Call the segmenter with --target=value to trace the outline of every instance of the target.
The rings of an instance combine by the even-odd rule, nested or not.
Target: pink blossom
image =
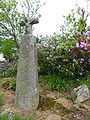
[[[88,53],[90,53],[90,50],[88,50]]]
[[[84,61],[84,58],[79,59],[82,61]]]
[[[76,46],[76,48],[79,48],[79,43],[77,41]]]
[[[83,51],[84,50],[80,50],[81,54]],[[84,47],[80,45],[82,48]]]
[[[73,59],[73,62],[76,62],[76,59]]]
[[[90,47],[90,44],[88,43],[86,43],[86,47]]]
[[[89,37],[90,35],[90,31],[87,31],[87,37]]]
[[[85,32],[83,32],[83,36],[85,36]]]
[[[81,60],[80,63],[83,63]]]
[[[81,45],[79,46],[82,48],[85,46]]]
[[[84,48],[86,44],[83,42],[81,42],[81,44]]]
[[[78,35],[81,36],[81,32],[78,32]]]
[[[84,42],[83,38],[82,40],[81,38],[81,42]]]
[[[72,53],[74,51],[71,49],[68,51]]]

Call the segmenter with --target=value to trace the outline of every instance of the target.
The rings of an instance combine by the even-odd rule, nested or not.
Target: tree
[[[40,2],[39,0],[26,0],[22,2],[21,3],[21,4],[16,1],[18,0],[0,0],[0,44],[1,42],[0,47],[0,51],[3,52],[4,55],[6,52],[5,50],[1,50],[4,49],[7,47],[8,47],[8,49],[9,54],[12,54],[12,51],[11,53],[12,50],[9,50],[9,48],[14,49],[15,49],[16,52],[16,48],[19,49],[19,45],[21,37],[21,36],[24,32],[24,27],[23,29],[20,25],[21,20],[26,18],[25,17],[25,16],[29,16],[30,17],[34,16],[35,17],[36,15],[40,15],[38,13],[39,8],[41,7]],[[21,10],[19,9],[20,7],[21,9]],[[6,47],[4,46],[5,44],[6,46]],[[10,42],[5,42],[8,41]],[[9,45],[12,44],[14,45]],[[11,55],[9,55],[11,56],[13,55]],[[14,47],[11,47],[12,46]]]
[[[20,33],[24,32],[23,31],[20,26],[19,24],[22,18],[24,18],[25,14],[21,13],[19,13],[17,8],[18,2],[17,4],[16,0],[1,0],[0,3],[0,37],[4,38],[3,39],[3,40],[7,40],[12,38],[15,43],[17,48],[19,48],[19,43],[18,45],[20,38]]]
[[[90,13],[83,8],[80,8],[77,4],[76,6],[76,10],[71,10],[71,11],[68,16],[64,16],[65,20],[64,21],[64,25],[61,25],[60,28],[61,33],[60,34],[62,38],[61,42],[66,46],[66,45],[70,47],[71,45],[75,44],[75,43],[78,39],[78,32],[81,32],[83,35],[83,32],[86,32],[87,20],[88,17]],[[87,2],[88,4],[88,1]]]

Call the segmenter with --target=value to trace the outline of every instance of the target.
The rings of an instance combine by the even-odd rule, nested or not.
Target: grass
[[[0,98],[0,109],[3,105],[2,100],[3,96],[1,93]]]
[[[3,79],[0,75],[0,84],[3,80]]]
[[[90,91],[90,79],[89,75],[88,78],[83,77],[83,78],[78,81],[76,81],[76,79],[71,78],[63,76],[62,78],[60,75],[53,74],[55,75],[53,75],[39,76],[39,82],[40,86],[43,86],[41,87],[46,86],[44,88],[46,89],[60,91],[65,91],[70,89],[71,91],[71,88],[74,88],[80,85],[84,84],[88,86]],[[16,78],[8,78],[10,79],[6,79],[5,78],[4,83],[2,78],[0,81],[1,82],[3,83],[3,88],[7,89],[10,85],[11,87],[11,89],[15,90],[16,88]]]
[[[36,120],[34,118],[30,116],[26,117],[21,117],[17,114],[15,114],[13,120]]]
[[[13,120],[36,120],[34,118],[30,116],[31,117],[21,117],[17,114],[15,114],[13,118]],[[0,116],[0,120],[10,120],[8,118],[8,114],[3,114],[5,115]]]
[[[44,80],[45,81],[47,81],[47,85],[50,90],[64,91],[69,89],[70,85],[72,85],[74,81],[70,80],[72,79],[62,78],[61,76],[53,75],[47,75],[45,76],[40,76],[39,81],[40,82]]]
[[[90,120],[90,113],[89,116],[88,120]]]
[[[8,120],[8,114],[4,114],[6,115],[2,115],[2,117],[0,114],[0,120]]]
[[[47,83],[47,85],[50,90],[65,91],[78,86],[84,84],[88,86],[89,88],[90,86],[90,80],[89,76],[87,80],[84,76],[84,78],[79,80],[80,81],[76,81],[76,79],[74,79],[66,77],[62,77],[59,75],[54,75],[56,74],[53,75],[39,76],[39,83],[43,82],[44,80],[46,85]]]
[[[15,90],[16,88],[16,78],[12,77],[13,78],[6,78],[1,80],[2,85],[4,89],[5,88],[6,89],[10,87],[11,89]]]

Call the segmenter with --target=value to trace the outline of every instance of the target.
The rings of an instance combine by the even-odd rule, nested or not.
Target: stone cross
[[[21,41],[20,45],[20,49],[18,65],[17,73],[16,88],[16,95],[15,102],[17,105],[19,107],[25,110],[26,111],[31,111],[35,110],[38,106],[39,102],[38,85],[38,79],[37,62],[37,52],[36,43],[36,39],[32,34],[32,25],[37,23],[39,22],[38,19],[28,19],[30,18],[26,19],[26,20],[21,22],[20,25],[22,26],[26,26],[26,32]]]
[[[31,18],[27,17],[26,19],[25,17],[25,21],[21,21],[20,26],[26,26],[26,28],[25,33],[28,34],[32,35],[32,25],[35,24],[39,23],[39,22],[38,18],[34,19],[36,18]]]

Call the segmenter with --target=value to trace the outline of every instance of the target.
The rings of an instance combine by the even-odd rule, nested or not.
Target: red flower
[[[83,38],[82,40],[81,38],[81,42],[84,42]]]
[[[71,54],[73,51],[71,48],[70,50]]]

